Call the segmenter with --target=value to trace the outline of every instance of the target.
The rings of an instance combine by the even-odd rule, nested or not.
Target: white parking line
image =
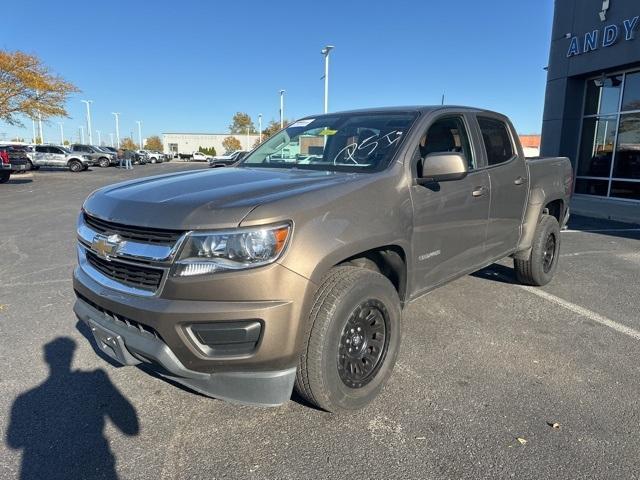
[[[558,297],[538,288],[527,286],[522,286],[520,287],[535,295],[552,302],[591,320],[595,322],[631,337],[637,340],[640,340],[640,332],[585,308]]]

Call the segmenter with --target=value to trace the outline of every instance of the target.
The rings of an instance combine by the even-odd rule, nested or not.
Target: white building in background
[[[203,148],[209,148],[214,147],[217,154],[225,154],[225,149],[223,143],[224,139],[230,136],[234,137],[240,142],[242,150],[251,150],[258,139],[260,135],[256,134],[249,135],[243,134],[237,134],[223,133],[219,134],[211,133],[162,133],[163,151],[166,153],[173,153],[190,154],[202,147]]]

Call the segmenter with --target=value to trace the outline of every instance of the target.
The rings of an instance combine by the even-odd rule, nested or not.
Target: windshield
[[[304,168],[326,170],[336,170],[356,172],[381,170],[387,167],[403,138],[417,117],[417,113],[369,113],[367,114],[346,114],[330,115],[300,120],[296,122],[266,141],[243,160],[239,166],[252,167],[293,168]]]

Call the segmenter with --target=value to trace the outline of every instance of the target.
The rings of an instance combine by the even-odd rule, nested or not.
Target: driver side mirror
[[[465,178],[468,173],[468,165],[466,159],[462,153],[454,152],[435,152],[426,156],[423,162],[422,173],[418,172],[417,184],[422,185],[447,181],[459,180]]]

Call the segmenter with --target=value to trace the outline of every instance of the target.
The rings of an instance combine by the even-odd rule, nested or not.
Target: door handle
[[[478,187],[475,188],[472,193],[473,197],[479,197],[483,196],[486,192],[487,191],[486,187],[482,186]]]
[[[514,180],[514,184],[517,185],[523,185],[526,181],[525,177],[519,176]]]

